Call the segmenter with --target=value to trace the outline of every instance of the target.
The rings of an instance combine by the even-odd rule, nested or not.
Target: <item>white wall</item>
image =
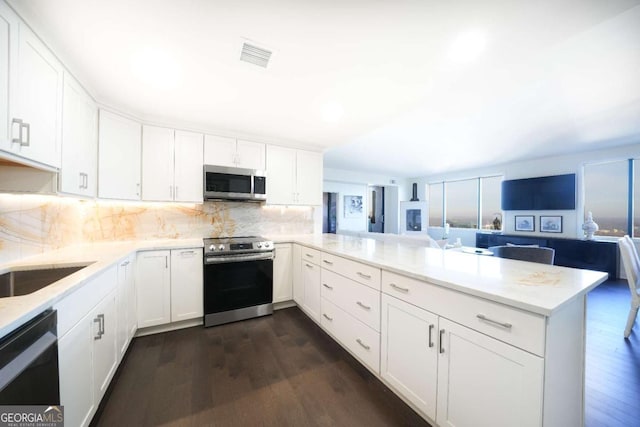
[[[583,165],[587,163],[621,160],[640,156],[640,143],[602,150],[590,151],[560,156],[548,157],[461,171],[434,175],[407,180],[408,183],[418,182],[418,195],[420,199],[429,199],[426,189],[427,183],[494,175],[503,175],[505,179],[514,179],[572,173],[576,174],[577,187],[576,210],[558,211],[508,211],[503,214],[504,232],[510,234],[518,234],[541,237],[546,236],[572,238],[581,238],[583,233],[580,227],[584,221]],[[563,215],[563,233],[540,233],[539,220],[540,215]],[[514,216],[523,214],[535,215],[536,227],[536,232],[514,232]],[[450,238],[462,232],[463,244],[468,245],[475,244],[475,239],[471,242],[471,235],[476,234],[468,230],[451,230]],[[430,227],[429,233],[432,237],[437,238],[442,235],[442,227]],[[594,218],[597,223],[597,214],[594,212]],[[410,185],[408,193],[410,196]]]
[[[325,180],[323,186],[323,192],[338,193],[337,204],[336,208],[337,226],[337,230],[366,231],[367,229],[367,218],[366,214],[367,192],[367,184],[358,184],[338,182],[329,181]],[[344,196],[362,196],[364,207],[361,217],[357,218],[345,218],[344,211]]]
[[[359,231],[368,231],[368,225],[366,211],[366,206],[368,195],[368,185],[384,186],[385,191],[385,233],[398,233],[399,225],[399,201],[407,200],[411,197],[405,197],[406,189],[406,181],[402,178],[371,173],[328,168],[324,168],[323,173],[324,184],[323,191],[339,193],[337,208],[337,228],[346,230]],[[362,195],[365,208],[362,219],[344,219],[344,195]]]

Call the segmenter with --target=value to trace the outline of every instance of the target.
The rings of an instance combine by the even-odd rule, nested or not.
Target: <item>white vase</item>
[[[599,227],[597,223],[593,221],[592,213],[593,212],[589,211],[585,222],[582,226],[582,228],[585,233],[585,239],[588,240],[593,240],[594,238],[594,233],[599,230]]]

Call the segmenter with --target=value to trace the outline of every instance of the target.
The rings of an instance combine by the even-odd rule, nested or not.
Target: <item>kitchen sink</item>
[[[0,298],[26,295],[34,292],[52,284],[86,267],[89,264],[77,266],[69,267],[33,269],[21,271],[11,271],[0,275]]]

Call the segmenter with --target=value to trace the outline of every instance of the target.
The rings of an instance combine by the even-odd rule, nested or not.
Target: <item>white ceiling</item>
[[[99,101],[147,119],[254,136],[263,140],[328,148],[325,155],[325,166],[412,177],[533,157],[640,142],[640,0],[539,0],[535,1],[473,0],[234,0],[14,0],[9,2],[40,34]],[[461,65],[452,59],[450,49],[457,36],[470,30],[485,33],[486,49],[474,60]],[[267,70],[239,61],[241,44],[246,38],[275,51]],[[337,121],[327,122],[326,115],[341,116]]]

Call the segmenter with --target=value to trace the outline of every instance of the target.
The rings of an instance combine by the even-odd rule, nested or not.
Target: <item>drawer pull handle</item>
[[[330,317],[323,313],[323,318],[324,316],[327,320],[332,321],[333,321],[333,318]]]
[[[434,344],[432,340],[432,332],[434,328],[435,325],[434,324],[430,324],[429,327],[429,337],[428,344],[429,348],[431,348],[435,345]]]
[[[489,318],[482,314],[477,314],[477,318],[496,325],[503,327],[507,329],[511,329],[512,328],[512,324],[510,323],[497,321]]]
[[[305,263],[306,267],[311,268],[313,268],[313,265],[309,264],[310,263]]]
[[[329,265],[333,265],[333,262],[332,262],[328,260],[323,260],[323,262]]]
[[[333,287],[323,283],[323,287],[324,287],[330,290],[333,290]]]
[[[357,301],[357,304],[361,307],[366,310],[370,310],[371,308],[371,307],[366,305],[359,301]]]
[[[441,353],[441,354],[445,352],[443,345],[443,339],[445,331],[445,329],[441,329],[439,333],[439,353]]]
[[[357,272],[357,275],[363,278],[367,279],[371,279],[371,275],[368,275],[361,272]]]
[[[409,289],[407,288],[401,287],[397,285],[394,283],[390,283],[390,286],[395,289],[402,292],[409,292]]]
[[[314,258],[314,256],[312,254],[308,253],[305,254],[305,255],[310,258]]]
[[[357,340],[356,338],[357,343],[365,349],[368,350],[370,350],[370,346],[369,346],[365,344],[358,338]]]

